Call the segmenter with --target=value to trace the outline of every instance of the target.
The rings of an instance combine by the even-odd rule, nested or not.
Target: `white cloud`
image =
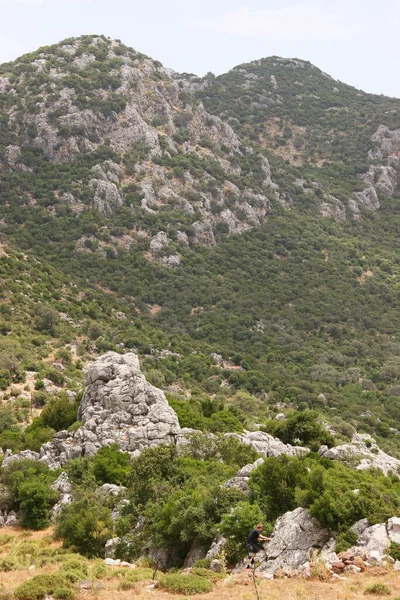
[[[55,0],[0,0],[0,6],[8,6],[12,7],[19,6],[29,8],[45,7],[54,6]],[[95,1],[93,0],[57,0],[58,5],[59,7],[66,6],[73,4],[87,4]]]
[[[353,15],[346,10],[346,3],[328,3],[316,0],[288,5],[284,7],[253,10],[247,7],[228,12],[223,15],[204,19],[196,19],[193,23],[196,27],[206,31],[227,34],[244,37],[265,38],[274,41],[328,41],[351,40],[358,36],[362,29],[362,23],[356,20],[357,11],[351,11]]]

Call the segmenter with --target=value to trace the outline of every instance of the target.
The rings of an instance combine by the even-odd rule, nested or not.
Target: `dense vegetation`
[[[339,532],[338,547],[351,545],[350,524],[366,516],[372,524],[399,513],[400,494],[398,477],[348,469],[353,465],[326,461],[314,454],[323,443],[329,446],[351,439],[354,429],[374,435],[383,449],[400,457],[398,422],[400,417],[399,190],[383,202],[379,213],[362,213],[362,221],[338,223],[317,213],[318,195],[329,192],[344,201],[360,186],[359,173],[365,170],[370,137],[379,124],[398,127],[399,100],[367,95],[330,79],[309,64],[272,58],[244,65],[219,78],[206,77],[207,86],[198,94],[209,111],[230,122],[242,141],[236,155],[209,138],[197,140],[193,153],[183,152],[192,142],[188,114],[199,100],[179,89],[180,112],[174,115],[174,152],[167,141],[167,118],[147,117],[158,133],[160,152],[151,153],[143,140],[124,152],[94,131],[68,129],[59,110],[49,116],[48,110],[60,100],[61,83],[52,87],[52,69],[67,68],[63,83],[70,92],[75,111],[92,110],[104,128],[121,119],[126,107],[119,74],[125,58],[143,64],[144,57],[118,44],[112,57],[107,39],[96,49],[90,35],[77,42],[77,58],[91,54],[88,65],[78,68],[61,47],[46,48],[0,68],[0,74],[16,92],[1,94],[0,173],[0,390],[0,447],[4,450],[37,450],[59,430],[75,429],[85,362],[109,350],[138,352],[147,380],[164,390],[182,425],[201,431],[182,452],[171,446],[149,449],[133,461],[114,447],[102,449],[95,457],[73,460],[65,467],[74,487],[74,502],[63,510],[56,526],[64,545],[92,557],[102,554],[105,541],[114,535],[121,536],[120,557],[133,559],[167,549],[173,564],[181,564],[192,547],[206,548],[218,531],[229,537],[228,559],[239,559],[246,530],[261,519],[269,531],[279,514],[304,505],[330,529]],[[166,204],[156,210],[145,210],[138,185],[144,174],[135,170],[139,163],[181,186],[191,181],[193,202],[211,198],[210,212],[217,217],[222,210],[220,195],[232,211],[236,201],[225,188],[236,186],[239,194],[263,191],[263,155],[268,157],[281,193],[295,200],[291,210],[285,210],[270,189],[271,212],[262,227],[231,236],[226,222],[213,223],[214,245],[194,245],[193,223],[201,213],[199,206],[191,213]],[[36,530],[47,525],[58,494],[50,487],[57,475],[40,463],[22,461],[1,472],[1,510],[22,510],[23,524]],[[223,484],[258,455],[222,433],[265,430],[287,443],[305,445],[312,451],[308,457],[269,459],[252,474],[249,497]],[[94,209],[90,187],[94,167],[111,161],[124,172],[122,204],[106,215]],[[27,116],[45,111],[62,141],[91,142],[65,161],[54,160],[32,142],[39,134],[27,125]],[[168,232],[168,252],[181,252],[181,264],[168,270],[149,257],[149,238],[161,230]],[[111,514],[121,499],[103,499],[95,490],[105,482],[128,487],[118,518]],[[170,93],[173,85],[157,68],[146,82],[151,93]],[[180,578],[161,581],[165,588],[190,594]],[[10,145],[21,145],[17,166],[9,166]],[[187,235],[187,246],[178,248],[178,233]],[[60,200],[70,192],[79,206]],[[217,122],[209,114],[209,132]],[[41,580],[30,584],[44,590]],[[274,418],[283,411],[285,420]],[[303,187],[294,184],[302,177]]]

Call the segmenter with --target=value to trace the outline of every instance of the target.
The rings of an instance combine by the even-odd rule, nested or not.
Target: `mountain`
[[[67,40],[0,66],[0,222],[3,289],[0,372],[8,410],[26,406],[20,422],[29,421],[29,394],[52,374],[56,390],[80,390],[82,363],[104,351],[137,350],[147,379],[166,391],[182,425],[208,430],[214,413],[219,432],[262,427],[273,433],[279,429],[276,417],[316,409],[338,440],[351,439],[353,428],[376,435],[382,448],[400,457],[398,421],[400,415],[399,204],[400,100],[367,94],[336,81],[305,61],[274,57],[239,66],[219,77],[175,73],[118,41],[95,35]],[[286,443],[302,436],[298,429]],[[6,360],[12,349],[15,362]]]

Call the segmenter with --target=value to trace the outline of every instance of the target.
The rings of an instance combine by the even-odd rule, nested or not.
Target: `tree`
[[[112,537],[113,533],[113,525],[110,509],[100,504],[96,498],[91,495],[87,496],[64,507],[57,520],[55,533],[58,537],[63,539],[63,543],[64,547],[70,547],[82,554],[89,557],[104,556],[104,548],[106,541]]]

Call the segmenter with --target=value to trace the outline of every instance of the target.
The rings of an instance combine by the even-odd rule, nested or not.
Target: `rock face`
[[[285,444],[280,440],[267,433],[259,431],[254,432],[248,432],[242,435],[230,433],[225,434],[226,436],[235,437],[243,443],[251,446],[258,452],[266,457],[279,456],[282,454],[286,454],[290,456],[298,456],[306,454],[310,451],[308,448],[297,446],[293,446],[289,444]]]
[[[122,355],[113,352],[109,352],[88,365],[85,374],[85,390],[80,407],[78,418],[84,423],[73,435],[66,431],[58,432],[51,442],[44,444],[40,451],[40,460],[54,468],[64,464],[72,458],[94,454],[102,447],[116,442],[125,452],[138,453],[146,447],[175,441],[180,431],[179,423],[175,413],[168,403],[163,392],[148,383],[140,369],[138,357],[133,352]]]
[[[380,125],[375,133],[371,137],[374,147],[368,151],[368,159],[371,164],[368,171],[361,176],[366,188],[360,192],[355,192],[352,199],[349,203],[349,208],[353,212],[353,216],[356,220],[360,220],[360,206],[375,212],[380,208],[380,203],[379,196],[388,198],[392,196],[398,187],[399,179],[398,175],[400,164],[400,129],[391,131],[387,126]]]
[[[374,467],[381,469],[386,476],[390,472],[400,475],[400,460],[399,460],[381,451],[373,438],[367,434],[362,434],[354,433],[351,443],[339,446],[329,449],[325,446],[322,446],[319,451],[320,456],[336,460],[345,460],[350,457],[355,457],[360,459],[356,469],[361,470],[365,470]]]
[[[280,568],[298,569],[307,563],[314,549],[321,549],[330,536],[328,531],[322,527],[318,520],[310,516],[309,512],[306,509],[298,508],[293,511],[286,513],[279,518],[276,523],[271,541],[264,544],[264,549],[257,555],[257,559],[261,561],[260,570],[262,573],[271,575]]]

